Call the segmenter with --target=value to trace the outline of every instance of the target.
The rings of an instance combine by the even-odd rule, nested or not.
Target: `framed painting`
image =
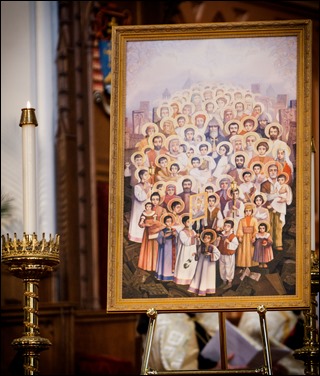
[[[197,224],[193,222],[199,222],[198,223],[198,228],[201,228],[201,220],[202,220],[206,219],[207,215],[208,198],[207,192],[202,192],[190,196],[190,219],[191,223],[194,223],[194,227]]]
[[[137,26],[114,26],[112,34],[112,75],[109,214],[107,313],[144,312],[152,308],[158,311],[228,311],[255,310],[262,304],[269,310],[302,309],[310,305],[310,273],[311,121],[311,20],[293,20],[288,21]]]

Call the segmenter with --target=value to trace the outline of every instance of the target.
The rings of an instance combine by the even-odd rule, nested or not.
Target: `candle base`
[[[37,375],[38,372],[40,352],[47,349],[51,346],[51,342],[47,339],[40,337],[40,332],[38,322],[38,300],[39,302],[38,289],[39,281],[53,271],[60,261],[59,256],[59,238],[58,234],[53,240],[51,234],[48,242],[44,235],[39,242],[35,233],[31,235],[24,233],[22,240],[18,240],[15,233],[12,240],[7,233],[7,239],[2,234],[2,257],[1,261],[8,267],[10,272],[17,277],[23,280],[25,288],[24,291],[24,322],[25,330],[24,335],[20,338],[13,340],[12,345],[23,357],[23,361],[24,375]]]
[[[50,235],[48,242],[44,237],[39,241],[36,234],[34,232],[32,235],[24,233],[22,240],[18,240],[15,233],[13,239],[10,238],[8,233],[6,239],[2,234],[2,263],[6,264],[12,274],[19,278],[24,279],[28,278],[41,279],[49,273],[53,271],[55,267],[59,264],[59,244],[60,238],[57,234],[54,240]]]

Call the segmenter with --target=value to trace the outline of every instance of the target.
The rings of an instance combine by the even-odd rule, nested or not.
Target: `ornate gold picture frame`
[[[294,20],[270,22],[225,23],[114,27],[112,34],[112,65],[109,224],[107,312],[144,312],[151,308],[161,311],[255,310],[260,303],[272,310],[307,308],[310,302],[310,294],[311,100],[311,20]],[[193,219],[190,204],[205,198],[205,213]]]

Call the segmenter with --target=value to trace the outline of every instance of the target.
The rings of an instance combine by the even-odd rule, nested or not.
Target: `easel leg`
[[[257,311],[259,315],[260,321],[261,332],[263,345],[264,355],[264,359],[265,367],[267,370],[267,375],[272,375],[272,361],[271,357],[270,344],[269,342],[267,328],[266,319],[265,314],[266,316],[266,308],[262,305],[257,307]]]
[[[143,356],[141,370],[141,375],[147,375],[148,373],[148,366],[151,348],[154,333],[156,322],[157,315],[157,311],[153,308],[152,308],[147,311],[147,314],[149,318],[149,324],[146,339],[146,343],[145,350]]]
[[[219,312],[219,324],[220,344],[220,351],[221,357],[220,355],[221,361],[221,369],[226,371],[228,362],[227,357],[226,338],[225,313],[223,312]]]

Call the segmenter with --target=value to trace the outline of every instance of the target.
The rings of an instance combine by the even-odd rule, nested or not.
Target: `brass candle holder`
[[[22,111],[19,126],[21,127],[24,125],[33,125],[38,126],[38,124],[35,113],[35,109],[33,108],[23,108]]]
[[[24,232],[22,240],[17,239],[16,233],[12,240],[7,233],[7,238],[2,234],[2,257],[1,261],[8,267],[10,272],[18,278],[23,279],[24,285],[24,326],[25,330],[22,337],[13,340],[12,346],[23,355],[23,361],[24,375],[38,375],[40,352],[49,348],[52,344],[48,339],[40,337],[40,332],[38,322],[38,304],[39,300],[38,289],[40,280],[54,270],[59,263],[59,242],[60,238],[57,234],[54,240],[50,234],[49,241],[46,241],[44,233],[41,240],[39,241],[36,234],[29,235]]]

